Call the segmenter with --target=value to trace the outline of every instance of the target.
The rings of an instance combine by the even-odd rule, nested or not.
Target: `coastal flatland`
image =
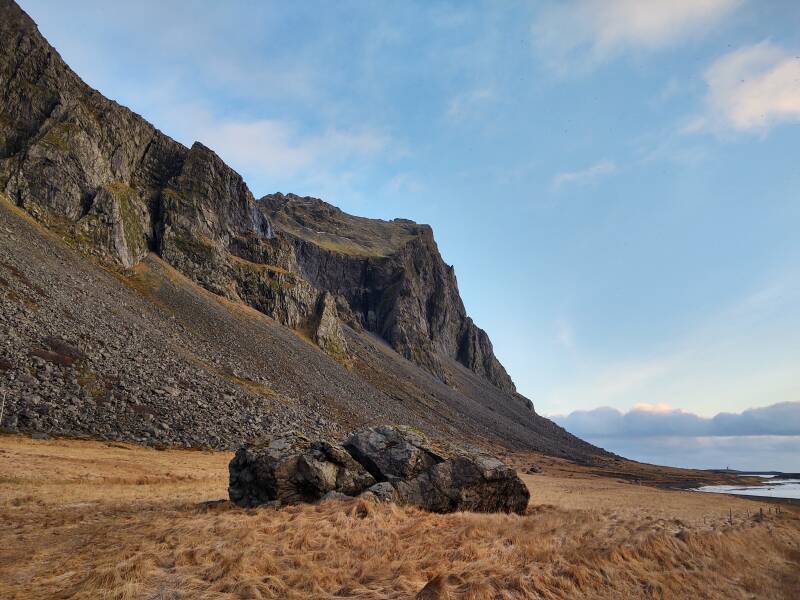
[[[543,473],[522,475],[531,490],[531,502],[526,515],[430,514],[411,508],[353,500],[273,509],[243,510],[224,503],[206,505],[202,502],[226,498],[228,452],[159,450],[129,444],[63,439],[40,440],[8,435],[0,438],[0,598],[171,598],[438,598],[467,599],[524,598],[796,598],[800,585],[800,510],[757,501],[655,487],[680,479],[680,471],[620,462],[606,468],[581,466],[539,455],[506,456],[519,466],[536,462]]]

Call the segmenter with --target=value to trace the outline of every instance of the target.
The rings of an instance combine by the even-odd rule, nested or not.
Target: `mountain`
[[[32,20],[12,0],[0,0],[0,210],[3,215],[0,271],[4,325],[10,342],[0,348],[9,423],[19,428],[173,444],[232,447],[244,440],[291,426],[331,435],[351,426],[380,421],[404,422],[438,435],[585,458],[601,452],[536,414],[495,356],[488,335],[469,318],[460,297],[453,267],[443,262],[430,227],[405,220],[383,221],[353,217],[318,199],[276,194],[256,200],[239,174],[210,149],[197,142],[188,148],[168,137],[139,116],[85,85],[41,35]]]

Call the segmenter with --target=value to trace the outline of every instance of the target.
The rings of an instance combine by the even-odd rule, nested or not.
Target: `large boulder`
[[[282,504],[334,499],[363,494],[376,500],[397,502],[440,513],[459,511],[523,513],[528,505],[529,491],[514,470],[497,459],[477,452],[451,449],[437,453],[423,434],[407,427],[377,426],[359,430],[350,435],[341,446],[320,441],[314,442],[297,433],[286,434],[265,444],[242,447],[230,463],[230,500],[241,506],[250,507],[272,503]]]
[[[343,447],[379,482],[411,479],[446,459],[435,452],[423,434],[409,427],[383,425],[364,428],[353,432],[343,443]]]
[[[497,459],[479,454],[464,454],[435,465],[412,479],[393,482],[397,500],[401,503],[410,504],[432,512],[444,513],[458,511],[524,513],[529,500],[529,492],[527,487],[518,476],[514,470]]]
[[[272,440],[266,444],[246,446],[238,450],[229,467],[229,495],[232,502],[244,507],[252,507],[278,501],[282,504],[318,501],[332,490],[350,496],[357,495],[376,483],[373,477],[340,446],[321,441],[312,442],[300,434],[292,433]]]

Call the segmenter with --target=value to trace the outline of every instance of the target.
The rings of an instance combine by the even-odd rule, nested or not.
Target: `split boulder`
[[[239,449],[229,466],[229,494],[231,501],[241,506],[252,507],[277,501],[283,504],[318,501],[330,492],[334,491],[350,496],[357,495],[376,483],[373,477],[340,446],[321,441],[312,442],[300,434],[292,433],[280,437],[265,444],[248,446]]]

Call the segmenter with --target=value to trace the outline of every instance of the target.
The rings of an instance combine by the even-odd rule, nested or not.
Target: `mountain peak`
[[[278,193],[255,200],[243,178],[208,147],[197,141],[188,149],[162,133],[138,115],[93,91],[66,65],[13,1],[0,0],[0,75],[7,85],[0,103],[0,127],[5,141],[0,148],[0,191],[75,248],[128,277],[155,255],[177,273],[235,306],[248,306],[319,347],[316,351],[380,393],[379,397],[402,397],[413,404],[399,411],[409,419],[420,408],[447,399],[448,410],[475,415],[481,429],[511,428],[520,442],[534,445],[539,422],[529,401],[516,394],[513,382],[495,356],[487,333],[473,324],[460,297],[454,269],[442,260],[430,226],[405,219],[383,220],[353,216],[317,198]],[[343,401],[341,388],[328,392],[333,405]],[[413,382],[414,392],[407,391],[406,377]],[[502,426],[492,415],[504,414]],[[294,366],[302,371],[311,360]]]

